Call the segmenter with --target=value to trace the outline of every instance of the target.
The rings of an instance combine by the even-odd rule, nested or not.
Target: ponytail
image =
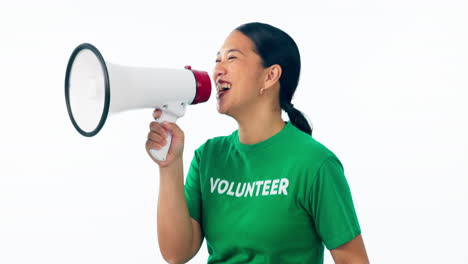
[[[302,112],[295,108],[294,109],[294,105],[290,103],[287,103],[281,106],[285,111],[288,115],[290,122],[296,127],[302,131],[310,135],[312,135],[312,129],[304,115],[303,116]]]

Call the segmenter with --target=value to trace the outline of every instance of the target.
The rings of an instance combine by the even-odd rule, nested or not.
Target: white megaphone
[[[127,110],[141,108],[158,108],[162,109],[162,115],[157,121],[161,123],[164,121],[173,122],[184,115],[187,104],[195,104],[207,101],[211,94],[211,81],[208,72],[192,70],[189,65],[182,69],[147,68],[139,67],[127,67],[106,62],[97,48],[87,42],[78,46],[72,53],[67,66],[65,81],[65,94],[67,108],[72,124],[81,135],[91,137],[97,134],[105,124],[108,115]],[[171,135],[169,134],[166,145],[159,150],[149,150],[156,160],[165,160],[171,141]]]

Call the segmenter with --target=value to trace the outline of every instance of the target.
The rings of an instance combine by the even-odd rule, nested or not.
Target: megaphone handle
[[[166,160],[167,155],[170,145],[171,145],[172,135],[171,133],[168,133],[168,137],[166,139],[166,145],[162,147],[162,148],[158,150],[154,149],[150,149],[150,152],[152,156],[156,159],[160,161],[162,161]],[[175,115],[168,111],[162,110],[162,114],[161,115],[156,121],[161,124],[165,121],[173,123],[177,121],[178,117],[179,116]]]

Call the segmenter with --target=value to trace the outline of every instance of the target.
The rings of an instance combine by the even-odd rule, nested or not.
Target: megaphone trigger
[[[176,103],[170,103],[163,105],[161,110],[162,112],[160,117],[156,121],[161,124],[164,122],[168,122],[175,123],[177,119],[181,117],[185,114],[186,108],[186,104],[183,102],[178,102]],[[154,149],[151,149],[150,152],[154,158],[160,161],[166,160],[166,157],[171,144],[172,136],[169,132],[166,140],[167,144],[158,150]]]

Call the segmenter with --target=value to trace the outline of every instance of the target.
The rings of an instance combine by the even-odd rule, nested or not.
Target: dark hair
[[[288,34],[281,30],[268,24],[255,22],[244,24],[235,29],[250,38],[254,45],[254,51],[261,57],[263,66],[265,68],[275,64],[281,65],[282,70],[282,74],[280,78],[280,93],[279,98],[280,102],[280,106],[287,113],[292,124],[307,134],[312,134],[312,129],[307,120],[301,112],[294,107],[291,101],[297,87],[299,79],[301,66],[300,55],[298,48],[295,42]]]

